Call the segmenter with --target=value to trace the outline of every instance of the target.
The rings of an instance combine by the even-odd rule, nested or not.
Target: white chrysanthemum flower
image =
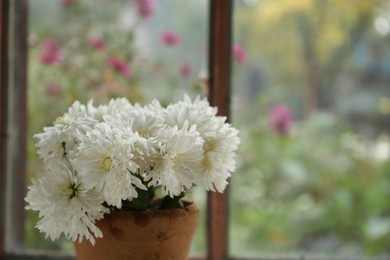
[[[28,189],[29,190],[25,199],[29,204],[26,208],[27,209],[31,209],[37,211],[39,211],[39,215],[40,217],[49,213],[53,211],[52,207],[54,206],[49,204],[51,203],[47,203],[48,198],[45,193],[43,187],[44,187],[43,178],[39,178],[41,179],[32,179],[32,185],[29,186]]]
[[[134,108],[128,112],[124,112],[113,115],[106,116],[104,121],[116,128],[121,128],[125,130],[124,128],[131,128],[131,134],[138,132],[140,136],[144,137],[145,139],[156,138],[159,131],[164,123],[163,118],[158,116],[152,112],[145,108],[138,106],[134,106]]]
[[[59,130],[70,136],[77,136],[86,132],[92,129],[97,122],[97,121],[88,115],[86,106],[79,103],[79,101],[75,101],[69,108],[67,113],[62,116],[57,118],[54,123],[54,126],[58,127]]]
[[[129,100],[125,98],[118,98],[114,99],[111,99],[107,105],[100,105],[96,107],[93,104],[93,100],[89,100],[87,107],[88,114],[93,118],[99,122],[103,122],[103,119],[105,115],[115,115],[115,114],[127,111],[131,111],[133,107]]]
[[[227,180],[235,169],[235,153],[240,142],[237,130],[226,123],[225,124],[223,118],[217,123],[218,129],[213,135],[211,135],[204,137],[205,142],[203,147],[204,155],[202,163],[201,180],[204,188],[207,190],[222,192],[228,183]]]
[[[126,137],[135,140],[132,145],[134,157],[133,160],[138,165],[140,174],[150,171],[151,167],[153,164],[154,154],[157,154],[156,148],[158,144],[158,135],[162,127],[164,127],[164,123],[162,119],[144,108],[136,105],[132,111],[111,116],[106,116],[105,119],[106,123],[117,129],[121,129],[124,133],[130,135]]]
[[[200,100],[199,96],[192,102],[188,96],[185,96],[184,100],[174,104],[169,105],[164,112],[164,117],[166,124],[173,127],[175,125],[181,128],[183,127],[185,122],[188,121],[188,127],[196,126],[197,131],[199,132],[202,137],[214,133],[216,130],[216,125],[214,121],[217,117],[216,118],[217,108],[211,107],[206,99]]]
[[[86,188],[83,182],[77,174],[72,171],[70,164],[63,160],[48,160],[46,166],[46,170],[52,173],[46,173],[45,177],[37,180],[33,180],[33,185],[29,186],[29,191],[25,200],[30,204],[25,208],[39,211],[40,220],[37,225],[37,228],[53,240],[58,239],[62,233],[69,239],[75,241],[79,238],[80,242],[84,237],[92,243],[94,243],[96,237],[102,237],[102,233],[95,225],[95,221],[102,218],[104,214],[108,212],[108,209],[102,206],[103,200],[101,195],[95,189],[90,190]]]
[[[129,101],[127,98],[117,98],[115,99],[111,99],[107,105],[107,114],[116,114],[121,112],[130,111],[133,107],[133,106]]]
[[[104,122],[96,125],[94,130],[87,133],[86,136],[79,145],[79,151],[75,159],[71,160],[75,167],[83,177],[88,188],[95,188],[99,191],[102,191],[104,199],[108,204],[121,208],[121,200],[131,200],[137,197],[136,187],[142,189],[146,189],[139,178],[134,175],[138,172],[138,166],[134,160],[133,146],[136,139],[134,139],[130,129],[123,130],[114,127]]]
[[[89,116],[88,116],[85,106],[76,101],[72,105],[64,115],[56,119],[53,127],[45,127],[43,133],[33,136],[41,140],[37,143],[38,153],[44,160],[55,158],[61,159],[64,155],[70,158],[74,157],[79,140],[84,136],[87,131],[91,130],[97,121]]]
[[[162,145],[160,149],[160,156],[156,159],[153,170],[146,176],[146,180],[150,180],[149,185],[150,186],[162,185],[164,195],[176,196],[183,192],[187,188],[191,187],[198,177],[198,172],[201,167],[203,139],[199,135],[194,126],[188,130],[183,128],[179,130],[176,126],[172,128],[168,128],[161,132]]]
[[[162,117],[163,115],[164,108],[163,108],[158,100],[154,99],[148,104],[144,106],[144,109],[150,112],[156,116],[158,117]]]
[[[213,107],[211,106],[206,98],[200,99],[200,97],[198,96],[193,100],[187,95],[185,95],[183,101],[180,101],[175,104],[177,104],[181,106],[189,106],[195,108],[201,112],[206,116],[216,116],[217,112],[217,107]]]
[[[46,160],[56,158],[60,159],[66,155],[65,146],[67,142],[74,141],[69,139],[69,138],[55,127],[45,127],[43,133],[37,134],[33,137],[40,139],[36,145],[38,148],[37,154],[38,153],[40,157]]]
[[[87,106],[87,111],[88,115],[99,122],[102,122],[103,120],[104,115],[108,114],[108,109],[107,105],[100,105],[96,107],[93,104],[93,100],[89,100]]]
[[[187,95],[184,100],[168,106],[164,114],[167,125],[176,125],[182,128],[186,127],[185,122],[188,122],[188,127],[196,126],[197,131],[204,140],[202,165],[201,174],[201,181],[205,189],[209,190],[222,192],[228,183],[227,181],[230,176],[230,173],[234,171],[235,167],[235,152],[239,143],[238,131],[226,123],[225,125],[226,117],[216,116],[217,111],[216,108],[211,107],[206,99],[200,100],[198,96],[193,102]]]

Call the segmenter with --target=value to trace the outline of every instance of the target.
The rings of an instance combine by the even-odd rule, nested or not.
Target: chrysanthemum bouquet
[[[145,106],[131,104],[126,98],[112,99],[107,105],[94,106],[91,101],[86,106],[76,101],[63,116],[56,119],[53,126],[43,128],[45,132],[35,135],[39,140],[37,146],[40,157],[44,159],[45,171],[44,176],[38,179],[33,179],[26,198],[28,204],[27,209],[38,211],[40,219],[36,227],[53,240],[58,238],[62,233],[69,239],[82,241],[83,237],[94,244],[95,238],[104,236],[94,223],[114,210],[148,210],[182,208],[181,197],[197,184],[207,190],[222,192],[226,186],[231,173],[235,168],[235,153],[239,143],[238,131],[226,122],[226,118],[216,115],[217,109],[210,106],[207,100],[196,99],[192,100],[186,96],[183,101],[163,107],[156,100]]]

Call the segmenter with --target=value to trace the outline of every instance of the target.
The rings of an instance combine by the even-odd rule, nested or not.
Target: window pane
[[[230,247],[233,255],[256,255],[281,254],[341,256],[388,256],[390,231],[390,206],[388,202],[390,170],[389,114],[390,110],[390,53],[389,36],[390,30],[389,1],[374,0],[370,1],[319,0],[292,1],[288,0],[236,0],[234,18],[234,58],[233,123],[240,128],[242,142],[237,172],[232,176],[231,201],[231,230]]]
[[[92,98],[96,104],[106,102],[109,98],[126,96],[132,102],[146,103],[156,98],[164,105],[183,98],[183,94],[207,96],[204,83],[207,67],[208,2],[204,0],[195,2],[174,0],[162,1],[121,0],[117,1],[93,0],[59,0],[55,1],[35,0],[30,2],[29,68],[28,109],[29,116],[28,149],[28,181],[33,177],[39,177],[42,172],[42,163],[36,153],[34,134],[42,132],[44,126],[51,125],[56,118],[64,113],[74,100],[79,100],[83,103]],[[53,242],[47,240],[34,228],[38,218],[37,214],[29,212],[26,226],[27,236],[27,247],[37,249],[50,249],[73,250],[72,243],[63,239]],[[204,227],[205,201],[205,192],[196,189],[190,196],[199,205],[201,213],[199,227],[193,244],[192,253],[199,254],[205,251]]]

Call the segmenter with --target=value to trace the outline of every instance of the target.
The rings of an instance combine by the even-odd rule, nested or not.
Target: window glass
[[[31,177],[39,177],[43,170],[42,162],[38,157],[35,146],[37,140],[33,135],[42,132],[44,126],[52,125],[53,121],[64,113],[76,99],[84,103],[93,98],[95,104],[103,103],[114,97],[126,97],[132,102],[145,103],[157,98],[163,105],[183,98],[184,93],[193,97],[197,95],[206,96],[204,82],[207,68],[208,4],[207,0],[191,1],[168,0],[164,1],[142,0],[122,0],[116,1],[94,0],[59,0],[53,1],[35,0],[30,2],[29,46],[28,113],[29,119],[28,134],[28,166],[27,179],[29,185]],[[26,247],[37,249],[50,249],[73,250],[72,243],[63,239],[53,242],[46,238],[34,227],[39,216],[29,210],[26,221]],[[205,251],[204,232],[205,192],[196,190],[189,197],[195,200],[201,209],[200,223],[193,245],[192,251],[195,255]]]
[[[242,143],[239,162],[232,178],[230,207],[231,211],[230,248],[233,255],[247,256],[277,254],[287,255],[362,256],[389,256],[390,220],[390,206],[388,202],[390,170],[389,116],[390,112],[390,53],[389,36],[390,30],[389,1],[379,0],[361,1],[325,0],[236,0],[234,13],[233,122],[240,130]]]

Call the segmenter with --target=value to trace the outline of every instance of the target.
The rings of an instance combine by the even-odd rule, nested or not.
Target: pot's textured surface
[[[118,259],[123,260],[130,259],[134,260],[141,259],[176,259],[183,260],[188,259],[192,239],[196,229],[198,218],[198,207],[193,203],[182,209],[140,212],[118,211],[112,212],[96,223],[103,233],[103,238],[98,238],[94,247],[89,241],[83,240],[81,243],[75,242],[76,255],[78,260],[113,260]]]

